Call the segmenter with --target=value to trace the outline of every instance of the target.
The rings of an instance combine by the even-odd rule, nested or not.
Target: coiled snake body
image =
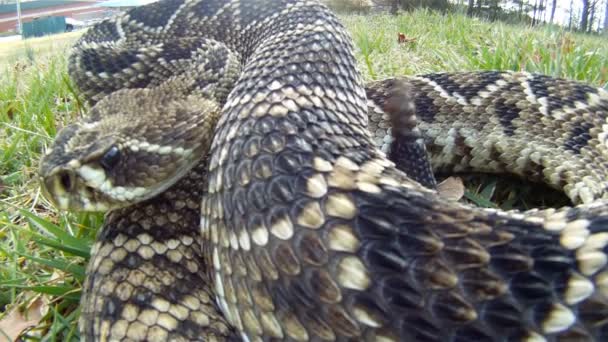
[[[93,107],[85,121],[64,128],[39,167],[44,191],[60,209],[110,210],[94,247],[82,298],[81,331],[86,340],[258,340],[481,341],[608,340],[608,211],[606,207],[606,119],[608,107],[607,92],[577,83],[522,73],[497,72],[438,74],[377,82],[364,88],[355,67],[350,38],[336,18],[323,6],[308,0],[211,0],[191,1],[171,0],[133,9],[113,20],[100,23],[81,38],[70,59],[70,74]],[[577,207],[520,213],[478,209],[443,200],[436,194],[425,147],[430,153],[433,168],[463,171],[511,172],[564,190]]]

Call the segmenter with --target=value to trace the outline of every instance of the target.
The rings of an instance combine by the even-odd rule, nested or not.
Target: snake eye
[[[112,169],[119,162],[121,155],[121,153],[117,146],[112,146],[110,149],[105,152],[100,161],[100,163],[105,170],[108,171]]]

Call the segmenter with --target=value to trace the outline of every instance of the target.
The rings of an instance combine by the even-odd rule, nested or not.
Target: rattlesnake
[[[84,339],[117,340],[205,340],[244,339],[415,341],[608,339],[608,211],[606,207],[606,122],[608,99],[606,91],[577,83],[524,73],[500,72],[437,74],[381,81],[364,87],[355,66],[351,40],[339,21],[324,6],[309,0],[169,0],[131,10],[88,31],[76,45],[70,59],[70,74],[93,107],[83,122],[66,127],[41,162],[40,173],[45,194],[61,209],[110,210],[93,249],[82,301],[81,329]],[[435,192],[430,167],[455,171],[511,172],[564,190],[577,207],[517,213],[474,208],[442,199]]]

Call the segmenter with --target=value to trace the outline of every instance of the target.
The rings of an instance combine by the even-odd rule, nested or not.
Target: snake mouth
[[[60,207],[59,202],[55,196],[52,194],[55,192],[50,191],[45,178],[43,177],[39,177],[40,188],[44,198],[45,198],[54,206],[59,209],[64,210],[66,210],[61,208]]]
[[[51,202],[51,204],[60,210],[66,211],[70,210],[95,212],[108,210],[111,206],[105,200],[97,197],[95,189],[83,183],[76,174],[72,170],[64,169],[60,169],[53,172],[49,175],[40,177],[39,181],[41,186],[41,191],[45,198]]]
[[[60,170],[49,176],[44,177],[40,177],[41,190],[45,198],[51,202],[55,207],[61,210],[66,210],[71,209],[71,204],[75,201],[72,201],[69,195],[75,185],[76,181],[72,171],[66,170]]]

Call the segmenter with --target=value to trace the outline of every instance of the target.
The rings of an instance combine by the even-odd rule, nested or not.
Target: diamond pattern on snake
[[[93,27],[73,46],[68,71],[91,107],[87,116],[62,130],[39,165],[43,193],[61,210],[109,211],[92,252],[81,304],[80,333],[85,340],[145,340],[450,341],[547,341],[608,339],[608,289],[607,131],[608,96],[605,90],[566,80],[518,72],[458,72],[394,78],[365,85],[356,68],[351,38],[339,21],[325,6],[310,0],[168,0],[133,9]],[[516,212],[482,209],[442,199],[436,192],[433,171],[510,173],[561,189],[575,205],[567,208]]]

